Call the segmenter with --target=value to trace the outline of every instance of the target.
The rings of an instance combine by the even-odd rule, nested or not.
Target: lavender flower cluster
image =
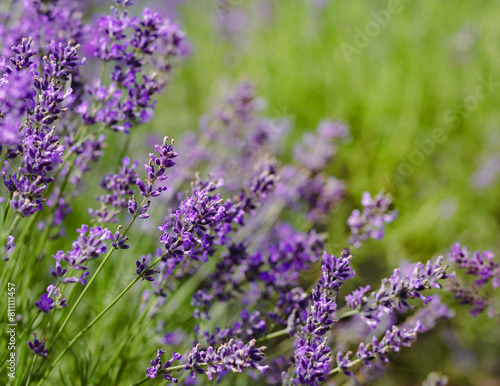
[[[113,0],[109,14],[87,19],[84,14],[92,10],[88,3],[65,0],[13,1],[9,13],[2,13],[0,75],[0,167],[3,183],[0,198],[1,285],[20,283],[23,310],[9,319],[23,328],[19,336],[29,354],[19,359],[23,384],[58,384],[57,366],[70,366],[68,351],[82,353],[76,343],[106,316],[111,327],[103,327],[107,337],[115,342],[96,359],[92,383],[123,384],[125,377],[138,376],[137,385],[158,377],[175,383],[198,384],[197,376],[237,385],[243,372],[260,384],[317,385],[340,373],[361,379],[369,366],[383,372],[392,352],[414,345],[418,335],[438,327],[438,321],[453,318],[453,312],[435,292],[447,288],[476,315],[487,308],[490,316],[496,313],[487,285],[493,290],[500,286],[500,267],[491,251],[472,253],[458,244],[452,246],[448,257],[400,266],[373,291],[367,282],[347,294],[345,289],[362,263],[346,247],[338,257],[327,253],[327,225],[348,195],[345,182],[328,173],[343,141],[350,136],[347,123],[325,119],[293,146],[291,161],[285,162],[283,140],[292,123],[282,117],[268,117],[251,82],[242,82],[200,122],[199,131],[185,133],[177,143],[167,137],[148,154],[142,154],[140,126],[153,118],[156,100],[189,51],[184,32],[171,20],[145,7],[139,16],[131,0]],[[363,193],[362,208],[341,219],[346,236],[339,230],[339,243],[359,249],[367,239],[382,240],[386,225],[398,217],[390,195]],[[96,193],[90,171],[100,165],[106,169]],[[450,264],[474,279],[468,288],[449,268]],[[73,232],[76,213],[84,202],[86,221]],[[159,345],[167,346],[172,355],[166,362],[160,347],[147,368],[147,359]],[[148,158],[142,173],[134,156]],[[103,161],[107,146],[121,149],[120,155],[109,152]],[[129,303],[110,320],[125,297]],[[90,191],[96,199],[87,204],[85,191]],[[83,369],[81,384],[89,382]],[[1,352],[3,367],[9,356]],[[141,373],[131,364],[139,362]]]

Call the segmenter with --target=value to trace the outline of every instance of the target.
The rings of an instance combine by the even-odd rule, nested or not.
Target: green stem
[[[34,354],[34,357],[32,361],[31,366],[28,366],[26,370],[28,370],[28,368],[31,368],[29,372],[28,378],[25,384],[26,385],[28,386],[30,383],[31,379],[31,375],[32,375],[35,364],[36,358],[36,354]],[[24,379],[26,372],[23,375],[22,379]]]
[[[128,151],[128,149],[130,145],[131,140],[131,136],[129,133],[126,138],[125,143],[122,150],[120,154],[118,161],[119,164],[123,158],[124,158]]]
[[[257,340],[257,342],[260,342],[268,340],[282,336],[288,334],[288,329],[283,329],[269,334]]]
[[[8,235],[12,235],[13,232],[23,217],[19,214],[17,214],[9,229],[6,234],[8,237]]]

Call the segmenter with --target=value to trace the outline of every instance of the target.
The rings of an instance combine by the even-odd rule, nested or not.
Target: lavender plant
[[[207,380],[235,384],[245,376],[260,384],[317,385],[343,375],[366,381],[366,368],[376,368],[379,377],[386,369],[392,353],[416,344],[417,336],[437,327],[439,322],[453,317],[453,311],[436,293],[447,287],[464,304],[472,305],[475,317],[486,308],[490,317],[497,313],[485,285],[491,283],[491,291],[500,286],[500,269],[493,252],[470,252],[456,243],[448,256],[400,266],[375,290],[353,270],[361,265],[349,248],[361,248],[383,238],[386,224],[397,220],[390,195],[363,193],[362,208],[342,220],[344,231],[336,242],[347,247],[337,256],[330,254],[330,236],[322,231],[339,206],[348,206],[347,182],[330,175],[329,169],[350,129],[344,122],[324,119],[294,147],[292,161],[284,162],[282,141],[292,122],[267,116],[250,81],[239,84],[213,112],[201,118],[198,132],[187,132],[175,143],[167,137],[153,148],[141,173],[129,147],[132,142],[143,151],[139,128],[153,118],[158,96],[188,53],[185,35],[173,21],[145,7],[138,17],[131,0],[114,0],[108,15],[87,19],[87,2],[31,1],[14,2],[0,31],[2,57],[0,61],[0,164],[3,183],[0,193],[1,288],[19,287],[17,308],[2,303],[2,312],[16,329],[18,345],[11,349],[2,334],[0,370],[7,369],[14,355],[15,371],[6,384],[65,384],[65,370],[74,366],[70,351],[89,366],[75,368],[81,384],[142,384],[160,378],[173,383],[201,384]],[[453,264],[475,279],[468,288],[448,266]],[[76,226],[72,211],[83,204],[87,210],[85,223]],[[90,172],[100,165],[106,169],[98,188]],[[121,154],[106,153],[106,144],[122,147]],[[87,358],[79,345],[80,341],[94,356]],[[104,335],[92,328],[99,323]],[[88,202],[85,189],[93,193]]]

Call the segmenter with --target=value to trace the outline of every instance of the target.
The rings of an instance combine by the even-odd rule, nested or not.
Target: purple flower
[[[484,294],[480,293],[480,289],[477,284],[473,283],[468,285],[457,279],[453,280],[452,279],[447,287],[448,290],[452,292],[455,298],[460,300],[460,304],[465,304],[471,306],[470,314],[475,317],[487,309],[489,318],[494,316],[493,308],[491,306],[491,302],[489,298]]]
[[[370,238],[379,240],[383,238],[384,234],[385,223],[389,223],[395,220],[397,216],[397,210],[391,211],[392,205],[392,198],[388,195],[381,193],[372,198],[369,192],[363,193],[361,202],[364,208],[362,213],[357,209],[352,212],[347,222],[351,230],[351,235],[348,242],[358,249],[364,241]]]
[[[44,293],[45,294],[42,294],[40,299],[39,301],[35,301],[35,306],[41,311],[48,314],[54,308],[53,303],[54,305],[54,300],[48,295]]]
[[[147,198],[152,197],[157,197],[168,188],[164,187],[164,186],[153,189],[153,185],[155,181],[163,181],[167,179],[165,173],[166,169],[174,166],[175,162],[172,160],[179,155],[173,150],[174,140],[172,140],[170,145],[168,145],[168,137],[165,137],[162,145],[156,145],[155,148],[158,156],[150,152],[149,159],[149,163],[144,166],[148,177],[145,183],[140,178],[136,178],[136,183],[139,189],[141,195]],[[149,201],[137,211],[137,206],[134,196],[133,200],[128,202],[128,209],[131,214],[137,214],[141,218],[147,218],[148,216],[147,211],[149,207]]]
[[[374,360],[377,359],[383,362],[389,362],[388,355],[390,351],[397,352],[403,347],[409,347],[416,339],[418,333],[422,332],[420,324],[417,320],[415,327],[411,328],[398,327],[394,325],[386,331],[381,340],[374,335],[370,343],[361,342],[356,353],[356,357],[363,362],[364,366],[371,367]],[[336,356],[337,368],[342,371],[347,375],[352,376],[354,373],[348,370],[357,364],[350,360],[351,352],[345,354],[339,351]]]
[[[401,311],[406,307],[410,307],[408,300],[416,298],[422,300],[426,305],[433,297],[423,295],[422,291],[434,288],[438,289],[442,287],[439,281],[455,276],[446,272],[447,266],[442,264],[443,260],[442,256],[439,256],[435,263],[428,261],[425,266],[420,262],[412,265],[403,272],[399,269],[394,270],[392,276],[388,279],[383,279],[381,287],[377,290],[368,295],[369,286],[361,288],[346,296],[346,301],[349,307],[359,310],[361,316],[369,326],[372,329],[376,328],[383,314],[391,314],[394,310]]]
[[[244,308],[240,315],[240,320],[236,321],[233,326],[227,328],[223,328],[216,326],[215,331],[212,335],[207,331],[203,331],[202,335],[203,335],[207,343],[212,346],[228,341],[230,339],[240,339],[246,341],[263,334],[266,328],[266,319],[258,310],[251,313]]]
[[[138,176],[134,169],[138,166],[138,162],[131,162],[128,156],[122,159],[122,167],[120,167],[117,174],[111,173],[102,177],[100,185],[108,193],[104,196],[96,197],[97,201],[101,203],[101,208],[98,210],[89,210],[90,215],[98,222],[115,222],[119,221],[116,217],[128,206],[129,199],[135,193],[131,188],[135,183]]]
[[[302,144],[297,145],[294,149],[294,156],[308,169],[314,173],[321,171],[328,163],[337,152],[336,140],[345,137],[349,134],[349,128],[343,123],[325,120],[320,122],[317,128],[317,134],[308,133],[304,134]]]
[[[493,260],[495,256],[493,252],[489,251],[485,251],[481,252],[477,251],[473,253],[469,252],[466,247],[462,247],[458,242],[450,247],[449,257],[450,261],[458,264],[461,269],[465,269],[467,274],[479,277],[475,282],[480,288],[489,281],[492,280],[492,285],[494,289],[500,287],[500,271],[499,264]]]
[[[38,356],[46,357],[49,351],[45,348],[46,338],[44,338],[41,340],[38,339],[36,333],[34,333],[35,338],[33,342],[29,341],[27,343],[29,348]]]
[[[341,257],[337,258],[324,252],[322,264],[322,272],[320,280],[312,292],[312,302],[310,312],[306,322],[296,336],[294,353],[292,359],[295,364],[295,376],[291,384],[300,385],[316,385],[325,380],[330,368],[330,349],[327,343],[328,338],[324,336],[332,327],[336,310],[336,293],[344,283],[356,274],[350,266],[350,262],[352,258],[347,250],[342,252]]]
[[[440,302],[440,296],[434,295],[430,301],[424,306],[420,308],[407,320],[403,323],[401,327],[410,329],[413,328],[417,328],[417,322],[420,326],[419,332],[422,333],[426,332],[434,328],[439,320],[450,319],[454,317],[454,312],[446,305]]]
[[[86,278],[89,275],[88,268],[85,264],[89,260],[96,259],[107,251],[106,242],[114,240],[113,234],[105,228],[97,227],[89,229],[87,225],[83,225],[77,231],[78,235],[77,239],[72,244],[73,248],[65,253],[60,250],[53,256],[56,262],[55,268],[50,271],[51,275],[61,280],[62,283],[67,284],[80,282],[84,287],[87,283]],[[35,305],[44,312],[48,313],[53,307],[50,306],[55,302],[50,296],[53,296],[56,300],[56,304],[59,308],[66,306],[66,299],[60,301],[60,292],[53,285],[46,288],[49,295],[43,294],[40,302],[35,302]],[[75,271],[84,271],[79,277],[73,276],[67,276],[68,268],[63,268],[63,264]]]
[[[166,81],[163,77],[169,74],[175,58],[184,56],[184,34],[175,23],[146,8],[140,18],[129,16],[128,11],[131,2],[121,2],[112,7],[112,14],[99,19],[95,28],[97,32],[94,36],[90,46],[92,56],[106,62],[111,62],[114,68],[110,75],[112,83],[111,88],[106,91],[107,97],[102,97],[103,87],[99,81],[86,88],[93,108],[89,108],[89,101],[85,101],[79,106],[83,122],[90,124],[102,122],[111,129],[127,133],[133,124],[146,122],[150,120],[155,106],[153,96],[161,91]]]
[[[154,379],[159,373],[167,380],[176,383],[179,381],[170,375],[171,372],[166,370],[173,362],[181,359],[183,357],[178,353],[172,352],[172,356],[170,360],[169,360],[164,363],[161,362],[161,356],[166,352],[163,350],[158,348],[157,353],[157,357],[153,360],[150,361],[151,365],[152,366],[147,368],[147,377]]]
[[[8,235],[6,239],[5,253],[4,260],[4,261],[8,261],[9,259],[8,255],[12,253],[16,245],[16,243],[14,243],[14,236],[10,235]]]
[[[265,347],[255,348],[256,341],[252,340],[246,344],[241,341],[236,341],[232,340],[215,348],[210,346],[206,349],[202,349],[199,343],[189,352],[184,366],[184,370],[190,370],[191,377],[195,378],[197,374],[206,374],[209,380],[213,379],[215,375],[224,373],[230,370],[235,373],[240,373],[245,369],[251,367],[257,369],[263,373],[269,368],[260,364],[264,358],[264,353]],[[157,359],[151,360],[151,366],[147,370],[147,377],[154,378],[158,375],[162,375],[167,380],[178,381],[170,375],[171,373],[168,368],[174,360],[179,360],[183,357],[179,354],[173,353],[172,359],[164,364],[162,364],[161,360],[164,350],[158,349]]]
[[[263,373],[268,369],[268,366],[264,366],[260,364],[264,358],[264,346],[256,348],[256,340],[252,340],[246,344],[242,341],[231,340],[215,349],[211,346],[206,349],[202,349],[200,344],[196,345],[188,354],[187,358],[187,362],[183,369],[190,370],[191,377],[195,378],[197,373],[206,374],[209,380],[213,379],[215,375],[230,370],[235,373],[240,373],[247,368],[251,367],[256,369]]]

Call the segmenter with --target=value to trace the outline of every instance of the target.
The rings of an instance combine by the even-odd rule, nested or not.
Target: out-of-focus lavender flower
[[[489,299],[487,295],[479,293],[479,288],[476,284],[472,283],[469,285],[458,280],[451,280],[447,288],[451,292],[453,293],[455,298],[460,300],[460,304],[465,304],[471,306],[470,314],[475,317],[488,308],[488,315],[490,318],[494,316],[494,312]]]
[[[90,165],[100,160],[104,154],[104,149],[106,145],[105,142],[106,135],[101,135],[96,138],[83,141],[77,141],[72,137],[70,136],[66,138],[68,148],[71,153],[76,155],[73,169],[70,171],[68,166],[63,167],[61,175],[66,177],[66,174],[71,172],[69,180],[72,184],[77,185],[81,180],[85,173],[91,170]]]
[[[76,2],[69,0],[54,0],[52,1],[17,1],[13,2],[18,9],[14,12],[23,16],[18,18],[10,17],[9,23],[5,23],[1,36],[3,41],[2,54],[7,56],[9,47],[16,44],[24,37],[31,35],[35,43],[39,44],[43,47],[48,44],[54,39],[57,43],[61,42],[76,41],[81,43],[89,33],[89,28],[82,21],[82,12],[87,5],[86,2]]]
[[[426,379],[422,382],[422,386],[446,386],[448,383],[448,377],[445,375],[432,371],[434,372],[429,373]]]
[[[486,160],[476,171],[471,177],[472,183],[476,188],[481,189],[490,186],[495,183],[500,175],[500,157],[495,156]]]
[[[365,295],[370,288],[370,286],[362,287],[345,297],[348,306],[354,309],[359,310],[362,317],[372,330],[379,324],[382,314],[391,314],[394,310],[401,311],[406,307],[410,307],[408,300],[416,298],[422,300],[426,305],[433,297],[422,295],[423,290],[442,287],[439,281],[455,276],[446,272],[447,266],[443,264],[443,257],[439,256],[435,263],[429,261],[424,265],[420,262],[413,265],[411,270],[407,268],[408,274],[403,273],[400,269],[394,269],[392,276],[388,279],[383,279],[382,284],[379,290],[373,292],[369,295]]]
[[[289,361],[282,355],[279,356],[274,358],[269,361],[269,368],[265,375],[265,380],[267,385],[274,386],[280,386],[286,383],[286,373],[289,366]]]
[[[345,189],[345,183],[334,177],[328,177],[322,174],[319,174],[306,180],[303,184],[299,185],[297,191],[304,202],[307,202],[307,206],[309,210],[306,215],[312,220],[318,222],[324,221],[325,218],[330,215],[333,209],[341,202],[344,197]]]
[[[95,211],[89,208],[89,214],[98,222],[116,222],[119,220],[116,218],[124,209],[128,208],[128,200],[135,193],[131,188],[135,183],[138,176],[134,169],[138,166],[138,162],[131,163],[129,157],[125,157],[122,161],[122,167],[120,167],[117,174],[111,173],[102,177],[100,186],[109,193],[105,195],[96,197],[97,201],[101,203],[101,208]]]
[[[251,313],[245,309],[241,312],[240,317],[241,321],[237,321],[232,327],[226,328],[222,328],[216,325],[215,332],[211,335],[207,330],[202,333],[208,345],[214,346],[223,342],[227,342],[231,339],[240,339],[246,341],[255,338],[264,333],[266,326],[266,319],[258,310]]]
[[[381,193],[372,198],[370,192],[364,192],[362,198],[361,203],[364,208],[362,213],[357,209],[352,212],[347,222],[351,230],[351,235],[348,242],[358,249],[364,241],[370,238],[379,240],[383,238],[384,234],[385,223],[389,223],[395,220],[397,216],[397,210],[391,210],[392,206],[392,198],[388,195]]]
[[[48,349],[45,348],[46,338],[44,338],[41,340],[39,340],[36,333],[34,333],[35,338],[34,338],[33,342],[29,341],[27,343],[29,348],[38,356],[46,357],[48,353]]]
[[[188,133],[182,143],[183,149],[180,161],[184,168],[180,176],[186,180],[190,179],[194,170],[206,170],[207,165],[212,166],[207,171],[217,178],[224,178],[226,182],[226,189],[232,192],[239,192],[258,167],[264,163],[269,163],[271,157],[266,157],[268,153],[277,154],[282,143],[281,138],[288,129],[288,123],[282,118],[270,118],[262,116],[262,104],[256,96],[255,90],[252,84],[248,82],[241,82],[230,94],[223,103],[215,108],[212,114],[202,117],[200,123],[199,134],[195,137],[192,133]],[[211,144],[217,144],[213,148]],[[183,154],[189,154],[189,158]]]
[[[346,137],[349,133],[349,129],[344,123],[334,122],[328,120],[324,120],[319,123],[316,134],[308,133],[304,134],[303,143],[296,146],[294,150],[295,158],[301,162],[305,167],[315,174],[322,170],[336,153],[337,149],[335,141],[340,138]]]
[[[340,258],[330,255],[325,252],[323,256],[321,277],[317,285],[312,292],[312,301],[310,313],[306,322],[302,327],[295,340],[295,347],[292,360],[295,365],[295,376],[291,384],[298,385],[316,385],[325,380],[330,368],[330,350],[325,335],[331,328],[334,322],[334,315],[336,311],[336,294],[344,282],[354,276],[355,272],[350,266],[351,257],[348,251],[343,251]]]
[[[493,260],[496,255],[490,251],[485,251],[481,252],[477,251],[473,252],[468,251],[466,247],[462,247],[458,242],[450,247],[449,258],[450,261],[458,264],[461,269],[465,269],[467,274],[479,277],[475,282],[479,287],[481,287],[492,279],[492,285],[494,289],[500,287],[500,271],[499,264]]]
[[[226,40],[227,40],[236,46],[241,46],[245,30],[248,28],[248,16],[246,11],[241,7],[242,3],[237,4],[230,0],[215,0],[215,11],[213,15],[214,23],[217,28],[219,34]]]
[[[420,333],[426,332],[432,329],[436,326],[438,321],[454,318],[454,313],[447,305],[442,303],[438,295],[434,295],[428,303],[419,309],[408,319],[402,324],[401,328],[416,328],[418,322],[420,325]]]
[[[308,296],[299,286],[299,272],[309,269],[310,265],[320,259],[324,245],[324,236],[312,231],[308,234],[297,232],[288,224],[280,224],[273,229],[265,252],[258,252],[252,255],[248,253],[244,244],[230,245],[227,253],[222,256],[205,287],[197,292],[197,298],[192,304],[199,308],[194,312],[197,317],[208,318],[208,311],[214,301],[223,302],[242,296],[243,300],[250,297],[249,292],[254,290],[256,286],[263,297],[267,299],[278,299],[273,304],[274,309],[267,315],[276,323],[290,327],[291,333],[307,316]]]
[[[12,253],[13,252],[16,245],[16,243],[14,243],[15,238],[11,235],[8,235],[6,239],[6,243],[4,255],[4,261],[8,261],[9,259],[8,255]]]
[[[114,65],[110,75],[113,83],[107,89],[99,81],[86,88],[90,101],[85,100],[79,107],[83,122],[87,124],[102,122],[113,130],[127,133],[134,123],[143,123],[149,121],[152,116],[155,105],[152,97],[161,91],[165,82],[161,77],[170,72],[174,58],[185,55],[184,34],[176,24],[147,8],[142,13],[141,18],[129,16],[128,7],[133,4],[129,1],[115,2],[111,15],[101,17],[96,24],[97,33],[90,44],[91,56]]]

